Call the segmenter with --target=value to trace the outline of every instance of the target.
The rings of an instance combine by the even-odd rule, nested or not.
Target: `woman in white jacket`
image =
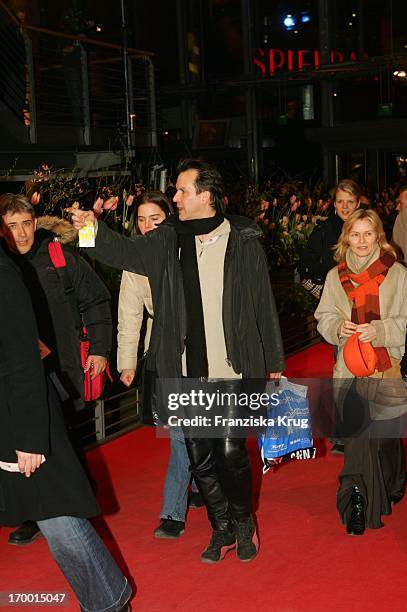
[[[145,312],[148,312],[144,347],[144,353],[148,349],[151,331],[153,312],[152,297],[148,277],[125,271],[122,276],[119,299],[118,314],[118,342],[117,365],[121,380],[128,388],[134,380],[137,366],[140,335]],[[189,487],[191,476],[189,468],[190,464],[182,431],[175,428],[170,428],[171,452],[165,480],[163,504],[160,516],[160,525],[154,532],[155,536],[161,538],[178,538],[184,531]],[[137,231],[143,235],[153,230],[173,212],[170,202],[161,191],[149,191],[144,193],[136,206],[135,213]],[[197,491],[193,482],[193,492],[196,506],[200,505]]]
[[[397,262],[394,248],[387,242],[380,219],[374,211],[358,209],[345,222],[334,254],[338,265],[328,273],[320,302],[315,313],[318,323],[318,330],[329,343],[338,346],[338,355],[334,369],[334,393],[339,425],[343,428],[340,434],[344,439],[344,467],[339,477],[340,483],[337,498],[338,511],[350,534],[362,535],[366,527],[377,528],[383,526],[380,516],[391,514],[391,504],[400,501],[404,494],[405,478],[404,456],[400,439],[403,433],[402,415],[407,411],[406,390],[400,374],[400,360],[403,355],[407,317],[407,270]]]

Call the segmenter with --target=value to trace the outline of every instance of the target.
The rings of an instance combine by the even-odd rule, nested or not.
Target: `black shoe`
[[[344,445],[341,443],[334,443],[331,449],[331,453],[335,455],[344,455]]]
[[[185,522],[175,520],[169,517],[165,519],[161,519],[159,527],[154,530],[154,535],[158,538],[171,539],[175,539],[184,533],[185,529]]]
[[[14,545],[27,545],[31,543],[38,538],[42,536],[42,534],[36,522],[32,521],[26,521],[18,528],[14,531],[9,534],[8,543]]]
[[[255,525],[252,517],[248,518],[236,523],[237,556],[240,561],[245,562],[251,561],[257,554],[258,548],[258,544]]]
[[[346,527],[347,529],[347,533],[351,535],[363,535],[365,530],[365,501],[362,495],[357,487],[354,487],[351,498],[351,502],[352,506],[351,515]]]
[[[202,497],[200,493],[192,491],[189,497],[189,499],[188,504],[189,508],[199,508],[205,505]]]
[[[227,553],[235,548],[236,544],[236,536],[233,530],[214,530],[208,547],[201,553],[201,561],[205,563],[216,563],[223,559]]]

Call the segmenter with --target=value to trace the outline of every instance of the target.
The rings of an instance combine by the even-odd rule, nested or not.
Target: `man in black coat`
[[[214,393],[220,385],[224,392],[241,397],[244,386],[254,379],[265,380],[267,375],[278,378],[284,367],[284,357],[278,317],[270,284],[265,256],[258,239],[262,232],[251,220],[224,214],[225,206],[223,181],[217,170],[202,160],[187,160],[180,164],[174,200],[178,209],[178,217],[164,221],[156,230],[132,240],[111,231],[102,223],[98,223],[95,249],[88,250],[91,255],[110,265],[148,276],[153,296],[154,316],[151,338],[145,371],[155,372],[159,379],[178,379],[181,387],[192,379],[193,391],[210,390]],[[214,563],[222,559],[227,551],[237,545],[237,556],[242,561],[250,561],[257,553],[254,522],[251,513],[251,473],[245,438],[227,429],[186,433],[186,443],[193,475],[204,500],[213,530],[211,542],[201,555],[202,562]],[[77,211],[72,217],[78,229],[87,222],[94,222],[93,212]],[[237,415],[239,408],[233,402],[226,411],[226,417]]]
[[[3,243],[5,249],[20,269],[31,297],[41,341],[50,352],[44,361],[44,365],[59,393],[67,423],[73,426],[75,421],[75,413],[83,408],[83,371],[81,363],[79,346],[82,320],[86,327],[90,341],[90,348],[85,370],[91,368],[93,378],[105,369],[111,345],[111,317],[109,293],[97,275],[82,257],[72,247],[61,245],[67,263],[62,276],[55,269],[49,255],[48,246],[56,237],[54,232],[42,228],[38,229],[33,207],[24,195],[5,194],[0,197],[0,230],[5,239]],[[21,545],[31,543],[40,533],[36,524],[31,522],[24,525],[10,535],[9,543]],[[68,294],[64,279],[73,291],[72,297]],[[74,438],[75,446],[79,446]]]
[[[51,553],[76,594],[82,609],[118,611],[124,609],[131,594],[129,584],[86,518],[97,515],[99,511],[93,492],[68,439],[59,403],[51,385],[47,383],[41,359],[35,318],[30,298],[17,266],[8,258],[0,245],[0,310],[3,322],[0,331],[0,525],[14,526],[28,519],[35,519],[47,540]]]

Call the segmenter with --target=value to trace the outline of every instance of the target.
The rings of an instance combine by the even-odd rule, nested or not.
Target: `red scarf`
[[[381,251],[380,257],[376,260],[365,270],[358,274],[352,273],[349,269],[346,262],[342,262],[338,265],[339,277],[343,288],[352,303],[352,313],[351,318],[352,322],[359,324],[370,323],[371,321],[380,319],[379,287],[384,280],[390,267],[395,263],[395,259],[391,254]],[[385,347],[374,347],[377,358],[377,370],[384,371],[392,367],[388,352]],[[352,281],[358,286],[353,286]]]

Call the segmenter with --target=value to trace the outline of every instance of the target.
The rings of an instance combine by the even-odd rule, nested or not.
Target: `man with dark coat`
[[[30,298],[17,266],[7,257],[0,244],[0,310],[3,322],[0,331],[0,525],[14,526],[28,519],[35,519],[47,541],[52,555],[76,594],[82,609],[114,612],[127,609],[126,604],[131,594],[129,584],[113,560],[102,542],[86,518],[97,515],[99,510],[95,497],[67,436],[58,399],[51,385],[47,383],[41,359],[35,318]]]
[[[155,372],[160,380],[201,381],[201,387],[215,392],[219,386],[232,396],[241,396],[243,385],[254,379],[265,381],[267,374],[277,379],[284,367],[284,356],[277,312],[270,284],[265,256],[259,240],[261,232],[251,219],[225,215],[224,184],[218,170],[202,160],[186,160],[180,164],[174,200],[178,210],[178,217],[164,221],[156,230],[132,240],[111,231],[102,223],[98,223],[95,249],[89,249],[90,255],[110,265],[148,276],[151,288],[155,313],[145,373]],[[202,552],[201,561],[214,564],[222,559],[227,551],[237,546],[237,556],[242,561],[249,561],[257,555],[256,537],[251,505],[251,472],[244,435],[234,436],[229,430],[220,435],[212,431],[213,437],[186,434],[186,443],[193,475],[204,500],[213,531],[209,546]],[[92,211],[76,211],[72,217],[78,229],[86,223],[95,222]],[[233,400],[227,417],[239,410]]]
[[[80,453],[79,445],[74,436],[75,413],[84,407],[83,392],[83,371],[81,363],[79,346],[82,322],[86,327],[90,342],[90,348],[85,370],[91,368],[93,378],[106,368],[107,356],[111,347],[111,317],[109,293],[97,275],[82,257],[74,249],[62,244],[66,265],[63,278],[53,265],[48,250],[49,243],[56,239],[55,233],[42,227],[38,229],[33,207],[24,195],[5,194],[0,197],[0,230],[5,240],[3,244],[6,251],[20,269],[31,297],[41,341],[50,352],[44,361],[44,365],[58,391],[67,424],[72,427],[71,438]],[[35,522],[29,522],[10,534],[9,543],[19,545],[28,544],[41,534]],[[47,226],[54,229],[57,222],[59,232],[66,233],[65,240],[72,240],[75,232],[70,224],[59,219],[46,217]],[[72,297],[67,293],[68,287],[72,289]]]

